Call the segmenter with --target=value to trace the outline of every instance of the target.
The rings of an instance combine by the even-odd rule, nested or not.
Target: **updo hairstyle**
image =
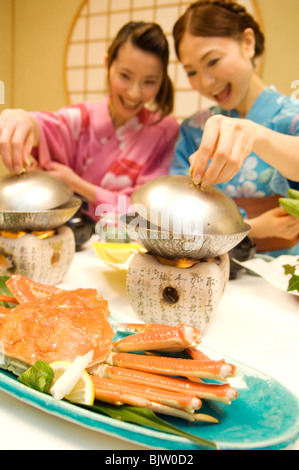
[[[260,27],[253,17],[249,14],[244,6],[230,0],[199,0],[189,6],[184,14],[176,22],[173,29],[173,34],[175,46],[175,51],[179,59],[179,47],[184,33],[187,32],[195,36],[208,37],[230,37],[238,40],[242,37],[242,33],[249,27],[254,31],[255,39],[255,54],[254,59],[262,55],[264,51],[264,45],[265,39]]]

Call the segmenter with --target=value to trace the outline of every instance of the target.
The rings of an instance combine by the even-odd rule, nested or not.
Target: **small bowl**
[[[232,280],[237,278],[241,274],[246,270],[240,265],[234,262],[234,258],[238,261],[243,262],[253,258],[256,252],[256,245],[247,235],[244,239],[229,252],[230,264],[230,275],[229,279]]]
[[[79,210],[67,223],[67,224],[72,230],[74,234],[76,245],[76,251],[80,251],[85,243],[90,239],[94,232],[95,222],[89,217],[83,213]]]

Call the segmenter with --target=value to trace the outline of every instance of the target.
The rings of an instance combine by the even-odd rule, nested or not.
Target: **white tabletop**
[[[270,375],[278,380],[299,397],[299,297],[282,292],[261,278],[243,273],[239,278],[228,283],[213,320],[203,338],[203,344],[236,360]],[[143,450],[143,447],[75,425],[19,401],[0,390],[0,450],[20,449],[67,450],[89,450],[94,449],[117,450]],[[107,266],[99,260],[89,242],[81,252],[77,252],[71,267],[60,287],[68,289],[82,287],[95,287],[109,302],[110,310],[135,316],[126,296],[126,277],[124,273]],[[299,440],[292,449],[299,450]]]

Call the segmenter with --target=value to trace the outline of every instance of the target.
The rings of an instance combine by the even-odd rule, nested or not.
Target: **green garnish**
[[[27,370],[18,377],[18,380],[25,385],[31,388],[41,392],[47,393],[51,386],[54,377],[54,373],[50,366],[46,362],[42,361],[37,361],[34,365]]]
[[[160,418],[152,411],[146,408],[141,408],[127,405],[117,406],[106,404],[98,403],[92,406],[79,405],[85,408],[103,414],[105,414],[115,419],[140,425],[153,428],[163,432],[177,435],[181,437],[186,438],[194,442],[201,447],[207,447],[215,449],[218,449],[217,444],[211,441],[194,435],[190,433],[186,432],[175,426]]]
[[[283,266],[285,275],[291,275],[291,277],[289,280],[288,289],[286,290],[290,291],[294,291],[297,290],[299,293],[299,276],[295,274],[296,270],[299,266],[299,257],[297,260],[297,264],[293,265],[288,264],[284,265]]]
[[[292,189],[288,189],[288,197],[285,197],[279,198],[279,202],[282,207],[291,215],[294,217],[299,218],[299,191],[297,190]]]

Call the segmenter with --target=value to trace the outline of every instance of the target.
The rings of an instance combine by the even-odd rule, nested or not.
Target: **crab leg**
[[[194,359],[197,360],[205,361],[210,361],[210,358],[207,356],[202,352],[196,348],[186,348],[185,351],[186,352]],[[193,382],[202,383],[202,379],[197,377],[187,377],[187,379]],[[146,352],[146,354],[159,355],[161,355],[161,352],[160,354],[156,352]]]
[[[17,304],[18,303],[15,297],[3,295],[0,295],[0,302],[5,302]]]
[[[189,380],[181,378],[161,375],[123,368],[110,366],[106,364],[102,364],[98,366],[95,366],[88,371],[91,374],[115,380],[123,381],[131,383],[141,384],[163,389],[164,390],[180,392],[194,395],[201,399],[209,399],[229,404],[237,398],[238,392],[228,384],[214,384],[190,382]]]
[[[116,351],[123,352],[151,350],[156,350],[172,352],[176,352],[181,351],[187,348],[191,348],[198,345],[200,338],[200,334],[198,330],[188,325],[184,325],[183,323],[180,323],[174,327],[163,325],[163,328],[156,327],[147,329],[143,332],[133,335],[129,335],[124,338],[114,342],[113,346]]]
[[[159,374],[183,376],[184,377],[195,377],[213,379],[225,381],[229,377],[235,376],[236,371],[236,367],[224,361],[203,361],[155,356],[150,356],[126,353],[111,353],[108,357],[105,362],[110,365],[148,372],[153,372]]]
[[[126,404],[134,406],[148,408],[155,412],[177,417],[193,422],[196,421],[202,421],[214,423],[220,422],[215,417],[200,413],[195,413],[194,410],[188,411],[159,403],[148,399],[141,396],[137,396],[133,394],[123,392],[123,383],[120,384],[120,387],[115,386],[115,381],[109,381],[109,379],[101,379],[98,377],[92,377],[93,383],[94,381],[95,395],[96,399],[101,401],[110,403],[119,406]]]
[[[18,275],[13,275],[7,280],[6,284],[10,291],[16,299],[18,303],[24,303],[29,301],[43,298],[48,296],[63,291],[55,286],[40,284],[24,276]]]
[[[206,414],[198,413],[193,413],[187,412],[183,410],[176,409],[168,406],[153,402],[148,408],[152,410],[152,411],[156,413],[160,413],[180,418],[184,419],[188,421],[193,422],[197,421],[215,423],[219,423],[218,419],[217,419],[212,416]]]
[[[166,324],[147,322],[149,323],[117,323],[117,325],[120,329],[124,329],[132,333],[141,333],[155,331],[160,330],[166,330],[170,328],[174,328],[175,326],[173,326]],[[200,332],[196,327],[189,325],[188,326],[193,329],[195,334],[197,334],[199,338],[201,337],[201,333]],[[184,325],[183,322],[179,322],[176,326],[183,325]]]
[[[96,376],[91,376],[95,387],[95,398],[104,400],[107,391],[119,392],[117,400],[118,403],[126,403],[135,406],[149,406],[153,402],[187,411],[192,413],[193,412],[201,407],[201,400],[193,395],[188,395],[178,392],[166,391],[145,385],[135,384],[125,382]]]
[[[203,352],[196,348],[186,348],[185,352],[186,351],[192,358],[192,359],[197,360],[201,360],[201,361],[205,360],[210,361],[210,358],[203,353]]]
[[[152,322],[144,323],[122,323],[118,322],[117,325],[119,328],[124,329],[131,332],[132,333],[141,333],[158,330],[167,329],[171,326],[170,325],[157,323],[150,323]]]

